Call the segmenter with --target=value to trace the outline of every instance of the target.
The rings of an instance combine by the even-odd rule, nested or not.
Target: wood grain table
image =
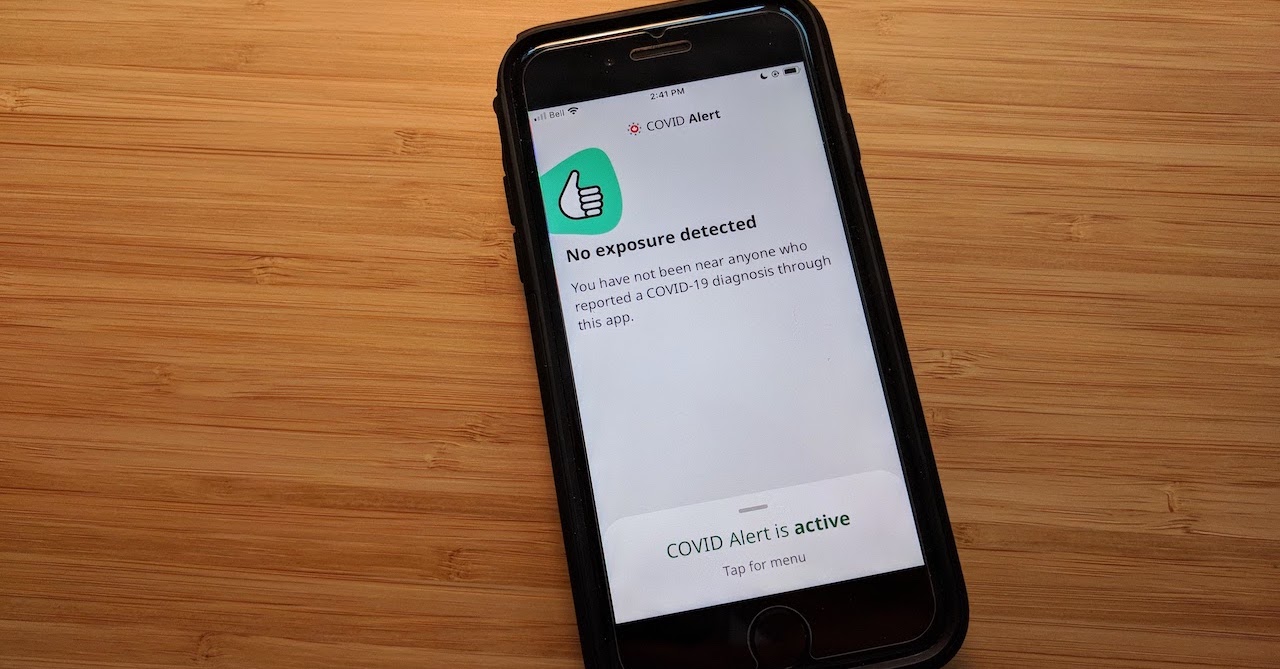
[[[498,58],[518,30],[627,3],[433,3],[422,0],[0,0],[0,667],[245,667],[285,668],[572,667],[580,663],[527,324],[502,192],[499,144],[490,104]],[[821,3],[833,35],[969,584],[974,621],[956,667],[1280,668],[1280,5],[1273,1],[864,0]]]

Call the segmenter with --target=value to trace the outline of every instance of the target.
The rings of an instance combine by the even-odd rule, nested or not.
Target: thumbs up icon
[[[578,220],[591,217],[600,216],[603,210],[603,197],[599,186],[579,187],[579,181],[580,175],[578,170],[574,170],[569,174],[559,199],[559,208],[566,218]]]
[[[539,185],[548,232],[552,234],[593,235],[602,234],[614,229],[620,222],[624,207],[624,199],[616,172],[607,154],[601,148],[589,147],[568,156],[539,176]]]

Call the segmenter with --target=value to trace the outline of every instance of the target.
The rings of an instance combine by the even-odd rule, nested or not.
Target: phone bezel
[[[771,11],[792,20],[800,40],[800,58],[766,63],[780,52],[765,48],[739,50],[728,67],[737,73],[803,59],[808,70],[852,256],[925,557],[924,573],[933,594],[935,613],[928,628],[920,636],[829,658],[819,663],[840,666],[878,664],[884,666],[923,666],[950,659],[967,629],[967,599],[915,385],[866,190],[856,146],[824,25],[815,10],[802,0],[765,4],[713,1],[680,2],[542,27],[522,34],[504,57],[495,105],[503,135],[503,153],[517,254],[529,309],[566,546],[584,654],[589,666],[621,659],[629,627],[667,619],[733,616],[733,609],[758,609],[799,593],[786,593],[619,625],[614,625],[567,344],[541,203],[528,118],[531,110],[730,73],[722,71],[668,81],[660,75],[640,81],[618,77],[633,61],[616,59],[611,73],[603,60],[609,53],[678,38],[693,39],[690,32],[724,19]],[[578,49],[576,75],[585,83],[583,95],[567,87],[533,105],[527,102],[526,77],[531,63],[550,54],[567,54]],[[801,591],[865,590],[869,584],[901,578],[901,571]],[[737,37],[760,44],[760,35],[744,34]],[[694,54],[707,53],[695,43]]]

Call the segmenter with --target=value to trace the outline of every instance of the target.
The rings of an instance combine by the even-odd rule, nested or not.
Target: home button
[[[758,613],[750,624],[748,635],[751,651],[756,660],[758,669],[784,669],[792,667],[809,658],[810,635],[808,622],[796,610],[782,606],[773,606]]]

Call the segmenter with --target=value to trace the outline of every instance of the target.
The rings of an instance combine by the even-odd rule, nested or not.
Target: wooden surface
[[[0,0],[0,667],[572,667],[580,662],[522,296],[512,255],[491,102],[496,62],[518,29],[622,5],[315,0]],[[957,667],[1280,667],[1280,5],[1270,1],[861,0],[825,3],[968,580],[974,621]]]

